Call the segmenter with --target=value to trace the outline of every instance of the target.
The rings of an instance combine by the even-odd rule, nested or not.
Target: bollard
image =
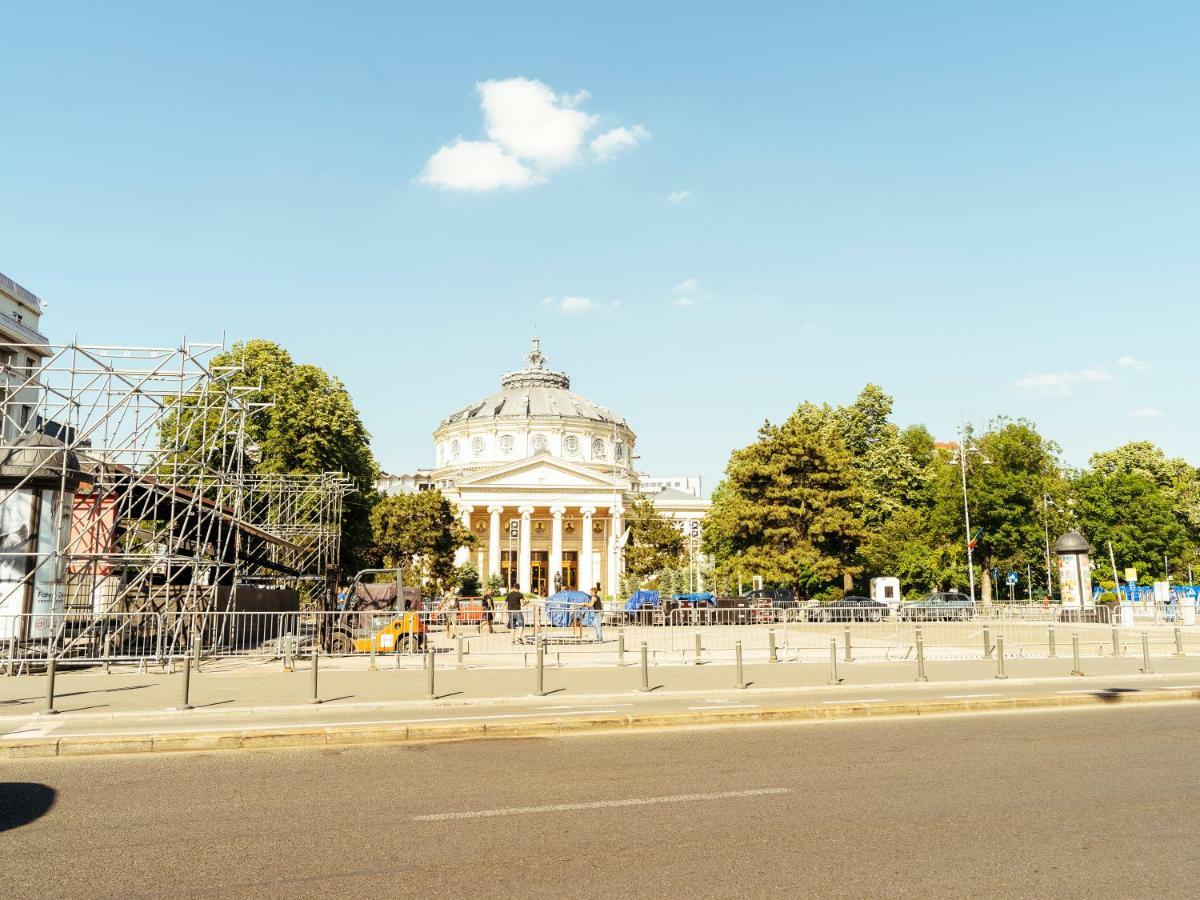
[[[1112,628],[1112,656],[1117,657],[1121,655],[1120,643],[1118,627],[1114,624]]]
[[[838,674],[837,666],[838,662],[837,657],[837,646],[836,637],[830,636],[830,659],[831,667],[829,684],[834,685],[840,684],[842,681]]]
[[[702,639],[701,635],[698,631],[694,636],[694,647],[695,655],[694,664],[698,666],[702,664],[701,655],[702,657]],[[772,635],[772,642],[773,640],[773,633]]]
[[[1180,627],[1176,626],[1174,629],[1175,652],[1174,656],[1181,657],[1185,655],[1184,651],[1182,631]]]
[[[52,654],[48,657],[47,664],[47,682],[46,705],[44,712],[47,714],[56,714],[59,712],[55,707],[56,657]]]
[[[917,625],[915,631],[915,637],[918,673],[916,681],[921,682],[927,682],[928,680],[926,673],[924,652],[923,633],[921,626]]]
[[[201,652],[201,637],[196,635],[193,642],[193,653],[196,674],[200,674]]]
[[[618,667],[625,667],[625,637],[623,631],[618,632],[618,661],[617,663]]]
[[[15,675],[16,634],[10,636],[9,643],[8,660],[7,673],[10,677]]]
[[[990,635],[990,626],[986,624],[983,627],[982,635],[984,656],[985,660],[991,658],[993,650]]]
[[[427,649],[426,656],[427,686],[427,699],[436,699],[436,690],[435,686],[436,670],[436,650],[431,646]]]
[[[546,694],[544,687],[544,642],[539,636],[536,641],[536,688],[534,692],[536,696],[545,696]]]
[[[1074,668],[1070,674],[1074,676],[1083,676],[1084,674],[1081,667],[1079,635],[1076,633],[1072,633],[1072,648]]]
[[[1053,624],[1048,626],[1048,656],[1052,658],[1056,657],[1056,632]]]
[[[851,627],[848,625],[844,627],[844,661],[848,663],[853,662],[852,651]]]
[[[1006,679],[1005,664],[1004,637],[1001,635],[996,638],[996,645],[997,673],[995,677],[998,679]]]
[[[312,691],[311,704],[320,704],[318,688],[318,669],[319,665],[318,660],[318,647],[314,645],[312,651],[312,661],[311,668],[312,674],[311,678],[312,684]]]
[[[647,643],[643,641],[641,644],[640,655],[641,681],[641,692],[650,692],[648,661],[648,650]]]
[[[456,664],[457,668],[461,670],[464,664],[464,644],[462,635],[459,635],[456,640],[457,646],[456,650],[457,654]]]
[[[747,686],[744,679],[743,668],[742,641],[735,641],[736,678],[736,683],[735,687],[739,689],[745,689]]]
[[[369,671],[376,671],[376,646],[378,639],[378,635],[375,629],[374,617],[372,615],[370,627],[371,631],[370,638],[370,652]]]
[[[778,663],[778,658],[777,654],[775,633],[774,629],[769,629],[768,636],[769,657],[768,659],[769,663]],[[698,634],[696,638],[700,638]]]
[[[182,671],[181,698],[179,704],[175,709],[182,711],[193,709],[193,707],[190,703],[190,684],[191,668],[185,658],[185,664]]]
[[[1151,675],[1153,671],[1151,667],[1149,637],[1148,633],[1143,632],[1141,637],[1143,664],[1140,672]]]

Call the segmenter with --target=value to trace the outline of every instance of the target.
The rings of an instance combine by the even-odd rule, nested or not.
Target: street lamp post
[[[967,485],[967,477],[966,458],[968,450],[966,444],[966,429],[960,429],[960,438],[959,457],[962,483],[968,569],[970,592],[970,597],[973,605],[976,600],[973,567],[973,551]]]
[[[1048,493],[1043,493],[1043,519],[1045,535],[1045,557],[1047,581],[1047,595],[1050,601],[1053,602],[1053,591],[1052,587],[1053,581],[1051,563],[1051,556],[1048,523],[1048,507],[1053,504],[1057,510],[1056,504],[1050,499]]]

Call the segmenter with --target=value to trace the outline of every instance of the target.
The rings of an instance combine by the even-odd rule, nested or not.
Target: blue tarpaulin
[[[638,590],[630,597],[625,606],[626,611],[635,611],[639,609],[650,607],[659,607],[660,601],[659,591],[649,590]]]
[[[678,593],[673,595],[673,600],[690,603],[694,606],[708,605],[709,606],[716,607],[716,601],[714,595],[710,592],[703,592],[699,593]]]
[[[583,625],[591,627],[594,623],[595,611],[591,609],[591,597],[582,591],[564,590],[556,593],[547,599],[545,608],[548,621],[553,627],[569,627],[580,617]]]

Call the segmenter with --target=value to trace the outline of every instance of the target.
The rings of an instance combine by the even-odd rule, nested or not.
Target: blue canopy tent
[[[649,608],[658,607],[661,602],[658,591],[650,590],[637,590],[629,599],[626,603],[625,608],[628,611],[635,611],[644,608]]]
[[[548,622],[555,627],[570,627],[574,622],[580,616],[583,625],[591,627],[594,623],[595,611],[591,609],[591,598],[586,592],[572,590],[564,590],[555,593],[547,599],[545,608]]]

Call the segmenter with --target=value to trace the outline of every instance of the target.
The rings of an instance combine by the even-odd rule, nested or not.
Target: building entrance
[[[562,589],[578,590],[578,551],[563,551],[562,558]]]
[[[531,590],[535,595],[544,597],[549,595],[550,580],[553,574],[549,572],[549,551],[531,551]]]

